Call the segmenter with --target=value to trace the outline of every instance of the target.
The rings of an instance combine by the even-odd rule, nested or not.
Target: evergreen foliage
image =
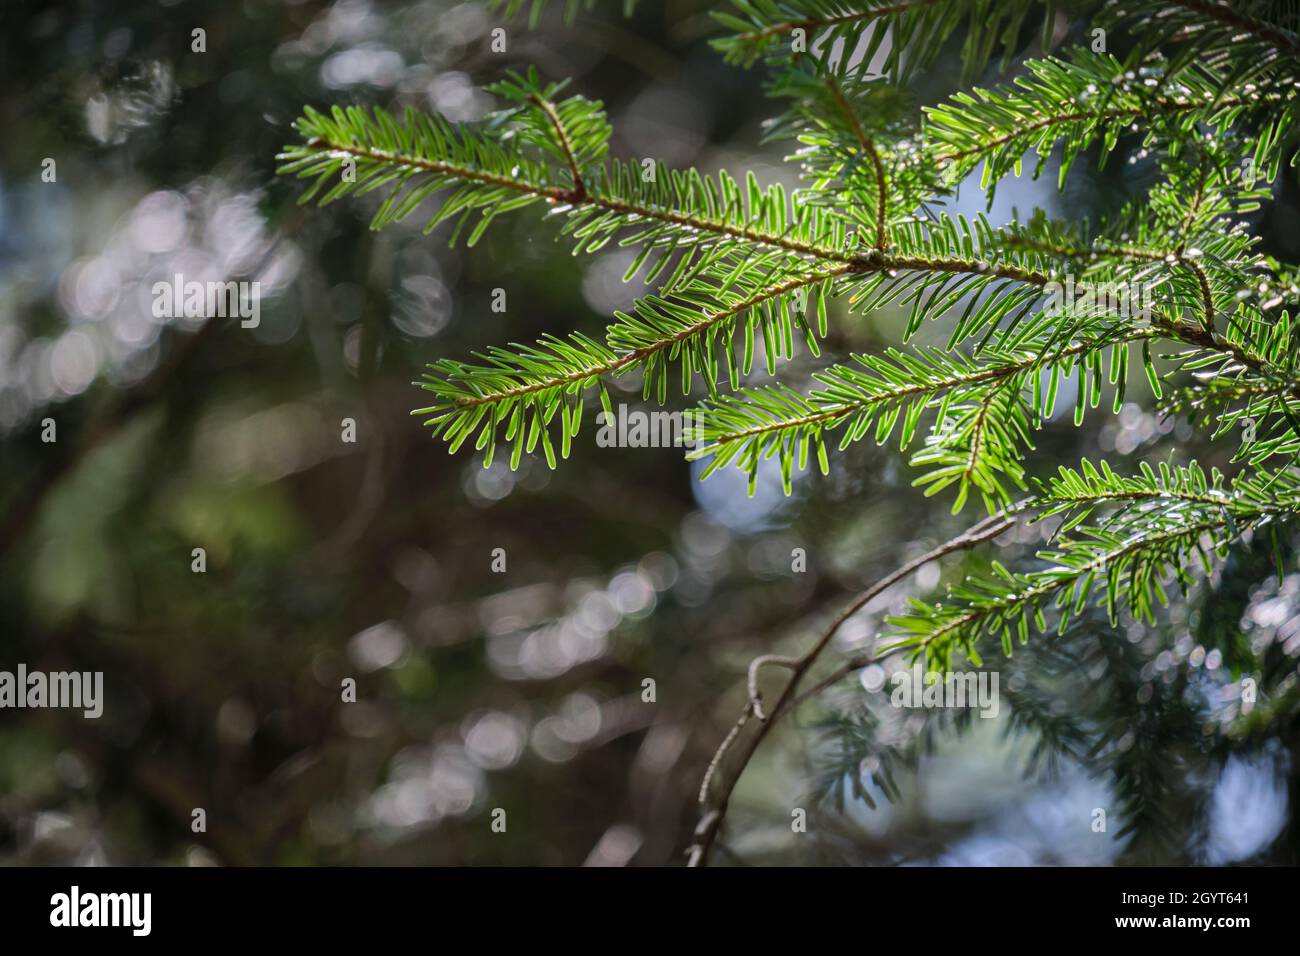
[[[910,449],[917,483],[961,512],[977,501],[989,514],[1059,525],[1036,566],[1012,570],[990,560],[935,601],[918,601],[888,624],[885,648],[922,655],[943,669],[996,648],[1058,676],[1082,660],[1115,674],[1131,649],[1065,629],[1082,615],[1104,632],[1124,615],[1153,620],[1164,602],[1221,584],[1224,558],[1263,547],[1279,567],[1289,553],[1284,530],[1300,511],[1297,268],[1261,254],[1249,223],[1296,161],[1300,84],[1300,6],[1280,0],[1051,4],[1016,0],[732,0],[713,46],[733,65],[765,64],[777,112],[765,135],[787,142],[804,180],[800,190],[609,155],[610,128],[600,105],[528,71],[489,87],[506,105],[481,125],[459,125],[414,111],[308,110],[298,122],[299,142],[284,149],[282,172],[310,180],[304,202],[381,194],[375,229],[417,213],[472,245],[499,216],[529,207],[559,219],[576,255],[617,244],[637,251],[628,274],[656,284],[628,314],[616,313],[601,340],[577,332],[432,365],[421,384],[434,401],[416,412],[454,450],[471,443],[490,464],[498,440],[510,443],[511,466],[539,451],[553,468],[576,436],[593,397],[610,410],[606,384],[616,376],[639,376],[645,396],[664,404],[674,389],[700,400],[705,471],[739,466],[754,483],[765,460],[778,462],[788,492],[797,468],[835,468],[835,451],[865,438]],[[1165,414],[1187,414],[1234,450],[1231,477],[1191,462],[1123,474],[1106,461],[1086,462],[1035,481],[1024,460],[1073,379],[1076,424],[1109,393],[1108,413],[1136,400]],[[979,169],[990,202],[1007,176],[1041,173],[1055,156],[1061,189],[1074,171],[1120,160],[1147,163],[1155,180],[1146,194],[1096,221],[1054,221],[1041,214],[1003,224],[944,211],[957,185]],[[1051,710],[1031,686],[1012,695],[1013,721],[1036,729],[1043,749],[1131,763],[1123,792],[1130,826],[1157,825],[1159,781],[1143,780],[1137,753],[1108,749],[1121,730]],[[892,305],[907,308],[906,340],[883,352],[824,363],[809,382],[751,383],[755,364],[781,379],[784,360],[802,348],[817,357],[831,325]],[[957,42],[969,77],[1023,57],[1014,77],[975,87],[919,112],[905,83]],[[1263,692],[1271,705],[1223,724],[1222,740],[1258,732],[1261,720],[1294,720],[1295,689],[1273,662]],[[869,713],[843,717],[827,792],[869,751],[881,760]],[[1145,291],[1151,307],[1127,311],[1099,298],[1053,301],[1064,281]],[[1196,722],[1169,687],[1140,719]],[[1266,668],[1229,634],[1222,650],[1235,675]],[[942,348],[909,344],[932,321],[948,333]],[[1054,652],[1031,645],[1035,632],[1066,634]],[[510,0],[506,13],[543,8]],[[888,792],[889,766],[874,775]]]

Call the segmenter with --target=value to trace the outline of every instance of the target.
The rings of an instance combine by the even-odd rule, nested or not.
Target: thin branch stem
[[[753,712],[752,700],[746,707],[712,759],[701,789],[700,801],[703,806],[701,821],[695,832],[695,841],[689,851],[689,866],[706,866],[709,851],[723,822],[732,792],[756,750],[781,715],[789,710],[801,682],[844,623],[873,599],[926,564],[955,552],[969,549],[1001,534],[1016,523],[1001,513],[980,522],[967,531],[897,569],[860,594],[836,616],[809,650],[791,667],[792,675],[779,696],[769,718],[760,722],[757,731],[741,744],[734,769],[722,776],[717,787],[711,785],[722,772],[724,762],[739,739]]]
[[[585,201],[587,192],[571,140],[553,104],[540,96],[534,95],[529,99],[546,114],[556,133],[559,145],[567,161],[573,181],[573,196],[576,201]]]
[[[887,248],[888,241],[887,230],[887,211],[888,201],[887,184],[884,167],[874,140],[866,134],[857,115],[833,76],[827,75],[824,82],[848,121],[863,150],[869,157],[873,165],[876,190],[876,234],[875,247],[882,252]]]
[[[750,711],[761,721],[767,719],[762,709],[762,699],[758,684],[759,673],[764,665],[780,666],[793,669],[798,667],[799,659],[776,655],[768,654],[754,658],[749,665],[747,676],[747,685],[749,696]]]
[[[713,758],[700,797],[705,808],[691,853],[689,866],[706,865],[708,852],[723,824],[730,796],[757,748],[779,718],[856,671],[910,647],[927,648],[936,638],[1017,603],[1036,601],[1151,543],[1200,534],[1223,526],[1228,519],[1208,520],[1149,536],[1136,538],[1070,571],[1068,575],[961,616],[932,632],[920,645],[898,645],[853,656],[804,692],[799,692],[800,681],[832,639],[839,627],[873,598],[921,566],[956,551],[969,548],[1000,535],[1016,523],[1012,517],[1026,510],[1033,501],[1021,502],[981,522],[970,530],[907,564],[858,596],[832,623],[808,652],[798,662],[772,713],[746,743],[735,768],[720,785],[717,797],[710,800],[710,785],[754,710],[752,700]],[[1138,493],[1135,498],[1160,497],[1154,493]],[[1207,503],[1223,506],[1221,501],[1210,499]],[[1106,495],[1107,500],[1123,498],[1118,495]],[[1186,496],[1190,500],[1202,501],[1202,497]]]
[[[992,389],[982,398],[972,428],[971,445],[963,473],[963,482],[969,482],[979,464],[979,459],[982,449],[989,411],[993,401],[997,397],[1000,386]]]

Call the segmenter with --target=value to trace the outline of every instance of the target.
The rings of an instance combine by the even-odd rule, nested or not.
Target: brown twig
[[[752,697],[711,761],[701,788],[700,799],[703,808],[689,852],[688,866],[707,865],[708,854],[716,839],[734,789],[756,750],[782,715],[793,709],[800,683],[844,623],[873,599],[924,565],[955,552],[968,549],[998,536],[1016,523],[1005,513],[999,513],[980,522],[965,532],[900,567],[861,593],[835,617],[811,648],[790,667],[792,674],[768,717],[759,720],[758,730],[740,744],[739,757],[716,788],[711,784],[722,772],[729,753],[740,738],[751,717],[757,716]]]

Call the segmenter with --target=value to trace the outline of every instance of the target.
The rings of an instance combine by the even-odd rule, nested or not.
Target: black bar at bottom
[[[1071,939],[1098,935],[1183,938],[1194,933],[1223,943],[1259,931],[1286,932],[1294,920],[1294,871],[1285,869],[722,869],[692,872],[629,869],[614,874],[583,870],[427,869],[304,869],[36,868],[0,870],[0,915],[6,940],[40,937],[167,942],[290,942],[337,946],[351,940],[373,944],[392,932],[417,932],[427,943],[469,944],[464,934],[484,933],[496,946],[502,938],[613,941],[604,925],[612,920],[633,938],[681,939],[706,922],[714,932],[761,940],[778,920],[797,932],[857,932],[863,945],[888,937],[911,938],[940,928],[974,934],[1035,931]]]

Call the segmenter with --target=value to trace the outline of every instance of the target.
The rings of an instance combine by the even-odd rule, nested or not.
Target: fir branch
[[[904,651],[935,653],[936,642],[965,634],[962,643],[978,667],[971,631],[1000,628],[1008,654],[1012,627],[1025,635],[1031,614],[1042,630],[1046,624],[1036,606],[1061,591],[1071,599],[1061,607],[1060,630],[1087,598],[1093,576],[1108,571],[1105,604],[1112,616],[1124,593],[1136,614],[1148,613],[1151,594],[1164,594],[1153,573],[1189,551],[1199,551],[1201,534],[1226,530],[1232,538],[1276,515],[1300,515],[1300,474],[1290,470],[1266,477],[1242,479],[1227,493],[1221,473],[1208,476],[1194,464],[1185,469],[1161,468],[1159,474],[1144,464],[1140,476],[1123,479],[1102,463],[1100,471],[1086,461],[1080,471],[1065,469],[1041,493],[979,523],[969,531],[912,562],[862,594],[836,618],[795,668],[775,707],[741,749],[734,768],[718,786],[713,784],[754,712],[752,700],[715,755],[701,791],[702,817],[691,852],[691,865],[702,865],[723,821],[732,791],[759,745],[778,719],[863,667]],[[1038,520],[1071,511],[1077,513],[1069,528],[1101,506],[1155,506],[1161,530],[1119,539],[1112,530],[1134,530],[1136,522],[1098,526],[1066,551],[1044,553],[1056,566],[1026,575],[1014,575],[994,563],[998,577],[989,583],[970,582],[953,592],[966,606],[916,605],[911,616],[891,619],[893,625],[912,632],[888,644],[888,636],[864,653],[853,655],[801,694],[798,685],[839,628],[851,616],[910,571],[946,555],[994,538],[1014,525],[1016,516],[1036,512]],[[1119,574],[1131,568],[1128,591],[1120,591]],[[1271,487],[1282,487],[1287,504],[1276,504]],[[1180,564],[1176,566],[1180,586],[1190,580]],[[941,650],[939,666],[946,667],[948,650]]]
[[[712,337],[719,327],[774,302],[788,303],[791,294],[853,272],[853,264],[832,269],[796,275],[770,286],[755,284],[748,295],[702,286],[693,287],[701,296],[693,301],[684,291],[680,302],[656,299],[645,300],[641,322],[628,315],[610,330],[608,347],[576,334],[567,342],[550,336],[535,347],[516,346],[516,351],[493,349],[481,357],[487,364],[475,365],[446,360],[434,364],[419,385],[437,396],[437,403],[411,413],[430,417],[425,422],[455,450],[477,431],[476,448],[484,452],[484,467],[491,464],[499,426],[506,425],[505,440],[514,440],[510,467],[517,468],[523,451],[532,452],[540,439],[549,466],[557,464],[547,429],[558,414],[562,457],[567,459],[572,439],[578,432],[582,417],[582,393],[605,377],[643,367],[647,394],[659,374],[659,401],[665,401],[668,357],[679,356],[686,374],[703,372],[711,388],[719,373]],[[725,304],[700,316],[692,313],[708,291],[710,300]],[[686,343],[705,336],[707,345],[683,352]],[[612,406],[602,383],[600,394],[606,413],[612,415]],[[753,325],[748,332],[746,354],[752,354]],[[725,345],[728,364],[734,366],[732,347]]]
[[[733,461],[747,471],[753,484],[760,461],[777,455],[787,489],[793,467],[805,468],[810,455],[815,454],[825,474],[828,468],[826,434],[843,427],[840,449],[870,433],[875,423],[874,440],[882,445],[901,424],[899,446],[906,448],[918,428],[920,415],[929,408],[938,409],[932,432],[945,438],[913,461],[947,466],[946,453],[953,449],[951,424],[959,419],[961,400],[971,396],[979,409],[987,410],[991,397],[1008,389],[1017,393],[1042,370],[1065,370],[1079,357],[1105,348],[1152,339],[1163,334],[1155,328],[1116,328],[1097,337],[1056,348],[1041,343],[1011,352],[988,349],[969,359],[937,349],[908,354],[891,348],[882,356],[853,355],[853,366],[833,366],[813,376],[826,387],[805,397],[781,385],[747,390],[711,401],[703,407],[703,422],[694,436],[708,443],[690,453],[691,458],[711,458],[702,478]],[[962,484],[967,486],[982,461],[981,437],[968,442]],[[979,487],[990,496],[1006,500],[992,474],[985,474],[981,468]],[[1054,401],[1054,385],[1035,404],[1048,414]],[[946,469],[920,480],[937,485],[950,472]],[[1115,354],[1115,367],[1126,367],[1127,349]],[[1008,420],[1019,412],[1003,408]],[[981,436],[986,424],[975,423]]]
[[[1112,0],[1101,12],[1099,21],[1109,29],[1126,31],[1137,38],[1139,53],[1161,50],[1170,52],[1170,70],[1178,71],[1193,65],[1206,65],[1227,71],[1238,80],[1295,80],[1297,37],[1300,33],[1300,12],[1290,0],[1236,0],[1232,4],[1201,0]]]
[[[1230,4],[1210,2],[1206,0],[1168,0],[1174,5],[1225,24],[1234,30],[1251,34],[1283,51],[1300,52],[1300,44],[1295,35],[1250,16],[1235,11]]]
[[[1259,469],[1268,458],[1300,456],[1300,339],[1295,270],[1258,254],[1245,217],[1263,203],[1294,145],[1297,99],[1295,8],[1277,0],[1249,0],[1230,7],[1200,0],[1112,2],[1098,23],[1141,27],[1128,61],[1079,49],[1025,62],[1025,73],[1010,83],[957,95],[915,124],[911,98],[897,82],[936,55],[956,29],[965,26],[964,66],[978,70],[996,49],[1017,52],[1030,0],[735,0],[717,46],[732,63],[768,59],[779,69],[768,91],[790,103],[765,133],[793,141],[805,188],[796,190],[609,158],[610,127],[600,104],[542,83],[533,70],[488,88],[508,104],[481,124],[460,126],[411,110],[398,122],[383,111],[307,111],[297,125],[303,141],[282,152],[283,171],[313,180],[302,200],[381,196],[372,226],[387,227],[435,200],[427,230],[449,221],[473,244],[498,215],[532,206],[555,215],[578,253],[616,243],[637,250],[629,273],[662,284],[610,323],[602,340],[578,334],[485,351],[472,362],[438,361],[420,384],[434,395],[427,424],[455,450],[472,439],[488,465],[500,436],[512,443],[512,465],[540,446],[549,464],[568,454],[592,389],[609,413],[608,379],[640,372],[643,394],[665,403],[671,377],[688,393],[704,381],[707,473],[734,462],[755,482],[761,461],[778,458],[786,488],[814,454],[825,472],[828,440],[924,441],[912,457],[928,495],[955,486],[955,510],[977,493],[992,517],[864,591],[803,656],[759,655],[746,674],[747,704],[708,767],[691,863],[705,862],[743,768],[778,719],[858,667],[892,653],[922,654],[944,665],[959,652],[978,664],[980,642],[996,637],[1007,654],[1050,624],[1061,631],[1090,605],[1151,620],[1170,580],[1186,595],[1225,547],[1256,531],[1272,532],[1300,515],[1300,472]],[[1023,464],[1037,430],[1055,410],[1059,382],[1077,376],[1076,424],[1111,386],[1115,412],[1124,404],[1132,348],[1160,407],[1206,417],[1217,440],[1248,423],[1260,436],[1235,445],[1239,474],[1143,464],[1129,477],[1088,461],[1036,483]],[[1002,227],[932,209],[980,162],[988,195],[1036,149],[1036,176],[1052,153],[1061,155],[1061,187],[1078,159],[1096,147],[1097,165],[1130,145],[1155,158],[1160,180],[1096,227],[1034,219]],[[1041,563],[1016,571],[994,562],[949,588],[942,603],[914,602],[866,654],[854,656],[809,689],[800,688],[843,620],[920,565],[988,540],[1020,521],[1060,521]],[[907,341],[927,322],[950,317],[947,346],[851,357],[815,373],[807,394],[783,384],[741,389],[760,348],[771,374],[801,339],[817,355],[835,299],[862,314],[902,308]],[[1117,317],[1098,304],[1051,309],[1044,301],[1063,274],[1088,282],[1143,284],[1156,295],[1150,314]],[[1125,804],[1139,811],[1161,788],[1119,765]],[[767,665],[791,671],[774,706],[765,706],[758,681]],[[806,55],[784,43],[798,28],[818,33]],[[1160,370],[1151,351],[1155,341],[1174,346]],[[890,80],[866,75],[881,52]]]
[[[536,112],[537,122],[554,131],[554,152],[563,157],[571,186],[559,185],[558,174],[509,135],[521,117],[518,109],[504,111],[480,130],[409,109],[400,123],[381,110],[337,109],[328,117],[308,108],[297,125],[305,142],[282,151],[280,173],[317,179],[299,200],[305,203],[322,194],[322,202],[397,185],[371,222],[376,229],[405,218],[433,194],[457,190],[427,222],[426,231],[453,217],[462,225],[475,210],[484,214],[472,242],[496,214],[540,201],[569,216],[569,229],[588,249],[596,249],[616,232],[658,222],[659,230],[643,230],[642,240],[662,250],[705,249],[722,241],[783,250],[811,259],[834,262],[854,262],[841,225],[820,209],[792,204],[780,188],[762,191],[751,178],[746,193],[724,173],[715,184],[695,172],[673,173],[660,167],[651,181],[644,182],[640,168],[617,162],[602,165],[596,161],[606,148],[608,128],[590,103],[575,97],[554,105],[533,74],[495,88]],[[567,113],[583,119],[585,139],[575,145],[560,117]],[[514,202],[502,201],[508,192],[517,195]],[[336,180],[332,189],[321,194],[329,180]],[[347,162],[356,164],[350,179]],[[410,190],[398,202],[402,187]]]
[[[1123,592],[1115,586],[1116,572],[1129,568],[1146,583],[1158,587],[1154,580],[1154,569],[1163,568],[1198,546],[1200,535],[1225,528],[1228,519],[1217,514],[1193,523],[1181,522],[1157,532],[1138,534],[1123,540],[1096,529],[1082,529],[1083,538],[1063,545],[1059,551],[1043,553],[1054,564],[1051,568],[1019,576],[993,565],[997,578],[967,582],[954,592],[962,603],[954,606],[916,605],[911,614],[891,618],[893,643],[886,644],[881,653],[911,650],[925,653],[946,669],[955,645],[973,655],[975,641],[989,630],[1000,635],[1008,655],[1012,642],[1012,628],[1018,629],[1021,641],[1027,640],[1031,614],[1040,631],[1047,628],[1039,610],[1044,601],[1069,587],[1070,602],[1057,602],[1062,630],[1073,612],[1082,606],[1095,575],[1104,569],[1111,573],[1105,601],[1113,623],[1122,597],[1127,596],[1136,617],[1150,614],[1152,591],[1133,585]]]
[[[751,63],[758,57],[754,51],[767,47],[774,38],[787,36],[797,30],[803,31],[830,29],[852,25],[856,31],[876,20],[932,6],[944,0],[909,0],[909,2],[888,3],[871,9],[849,9],[846,3],[832,3],[809,4],[809,8],[820,12],[797,19],[789,19],[765,25],[758,29],[744,29],[734,36],[714,44],[738,62]],[[756,17],[762,17],[767,11],[758,4],[751,5],[737,3],[738,7]],[[729,22],[720,16],[724,23]]]
[[[833,75],[827,75],[824,81],[834,100],[849,124],[862,149],[871,160],[876,188],[876,215],[875,248],[883,253],[888,245],[887,227],[888,201],[888,187],[884,167],[878,150],[874,141],[867,136],[857,115],[845,96],[843,91]]]
[[[1027,62],[1029,72],[1009,86],[958,94],[948,103],[926,109],[926,138],[933,148],[932,161],[958,180],[982,161],[987,162],[983,184],[993,196],[997,182],[1017,167],[1030,148],[1038,153],[1037,177],[1055,146],[1061,145],[1061,183],[1083,150],[1100,141],[1110,153],[1120,136],[1137,120],[1144,120],[1146,143],[1192,138],[1201,123],[1221,134],[1247,117],[1281,105],[1292,111],[1297,101],[1294,85],[1280,82],[1261,87],[1244,80],[1225,87],[1223,78],[1209,69],[1193,65],[1174,71],[1159,58],[1132,70],[1113,55],[1075,49],[1069,58],[1053,57]]]
[[[834,49],[840,43],[848,54],[860,50],[864,67],[880,52],[884,58],[883,70],[899,83],[939,57],[948,38],[961,27],[966,31],[961,53],[965,76],[971,76],[983,68],[1000,46],[1004,65],[1018,48],[1022,24],[1032,9],[1041,5],[1035,0],[731,0],[735,13],[715,12],[714,17],[732,33],[712,42],[728,62],[748,67],[761,59],[781,60],[809,55],[826,64],[835,56]],[[808,50],[795,51],[793,41],[797,30],[807,34]],[[1044,15],[1041,34],[1048,41],[1053,17]]]

